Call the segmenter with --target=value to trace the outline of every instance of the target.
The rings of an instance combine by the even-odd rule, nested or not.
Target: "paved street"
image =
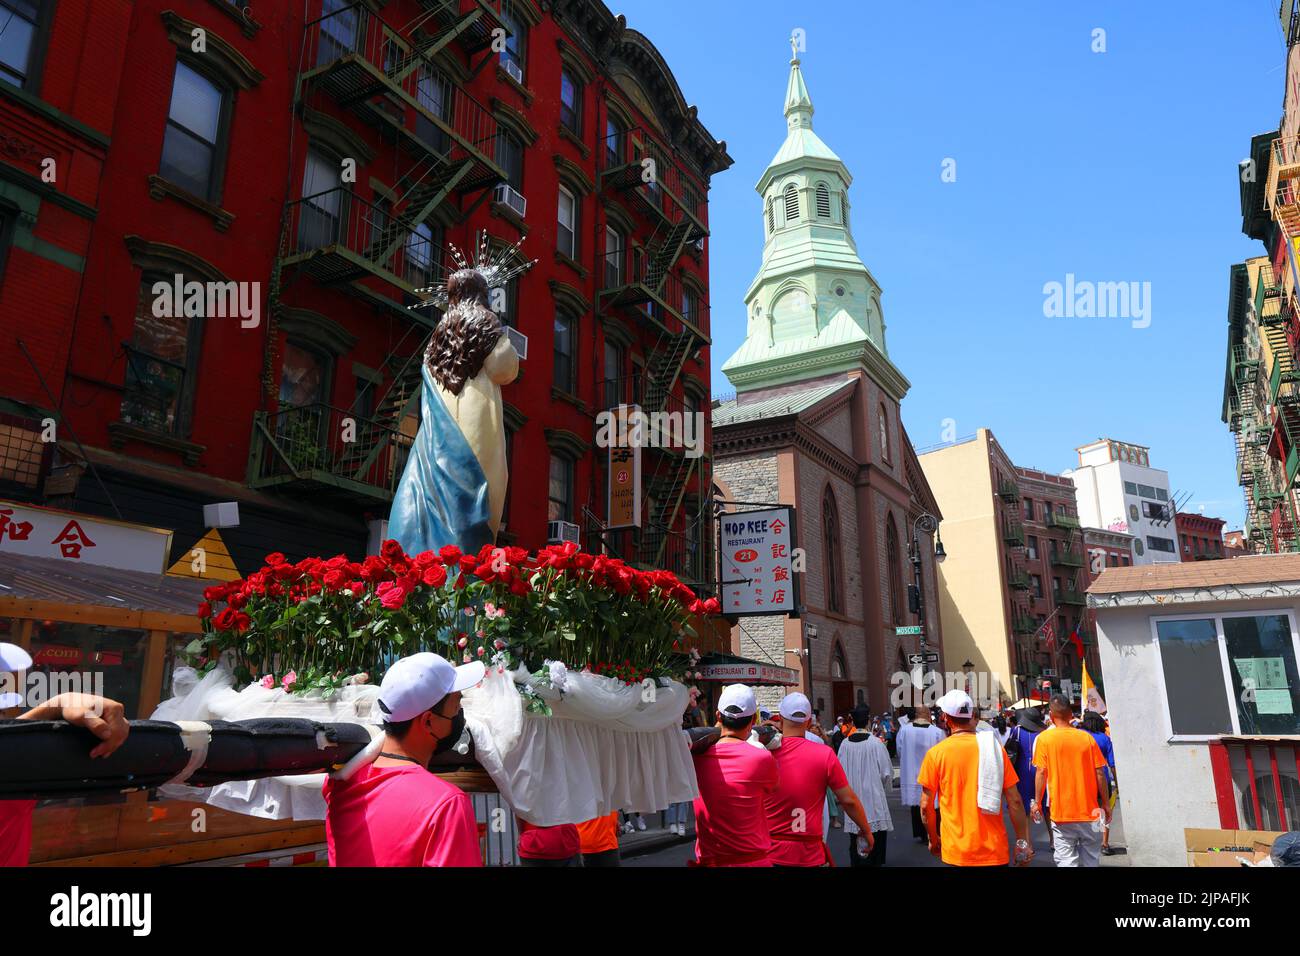
[[[927,847],[911,838],[910,810],[900,803],[900,792],[896,786],[888,795],[895,829],[890,834],[886,861],[889,866],[936,867],[944,865],[929,853]],[[693,855],[693,839],[686,839],[667,847],[625,859],[622,865],[657,867],[684,866]],[[1035,858],[1030,865],[1036,867],[1053,867],[1053,863],[1045,826],[1031,825],[1034,839]],[[849,837],[841,830],[834,830],[829,841],[836,866],[849,866]],[[1122,854],[1102,858],[1102,867],[1128,866],[1127,857]],[[1111,842],[1116,846],[1123,846],[1123,833],[1117,812]],[[1008,824],[1009,837],[1014,842],[1014,837]]]

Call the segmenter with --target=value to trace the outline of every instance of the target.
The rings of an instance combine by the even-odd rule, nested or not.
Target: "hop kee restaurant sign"
[[[729,615],[796,614],[798,605],[794,573],[794,508],[778,507],[769,509],[721,514],[719,519],[720,593],[722,612]]]
[[[171,544],[171,531],[92,517],[77,513],[26,505],[0,500],[0,553],[60,560],[71,564],[87,564],[159,574],[165,572]]]

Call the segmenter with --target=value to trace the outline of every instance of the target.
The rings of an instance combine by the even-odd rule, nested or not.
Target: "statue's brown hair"
[[[448,308],[432,335],[426,354],[426,361],[435,380],[452,395],[459,395],[466,382],[480,372],[484,362],[495,347],[502,333],[502,327],[496,315],[487,308],[488,291],[486,281],[476,269],[462,269],[452,274],[447,281]]]

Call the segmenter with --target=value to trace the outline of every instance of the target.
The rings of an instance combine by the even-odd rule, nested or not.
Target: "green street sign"
[[[913,626],[900,626],[895,628],[896,634],[902,636],[911,635],[918,636],[922,634],[923,628],[919,625]]]

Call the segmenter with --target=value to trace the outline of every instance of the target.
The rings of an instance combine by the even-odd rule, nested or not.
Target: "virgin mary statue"
[[[479,269],[463,268],[450,275],[446,284],[447,310],[432,334],[422,367],[421,422],[391,508],[389,533],[410,555],[452,544],[467,552],[476,552],[485,544],[493,543],[500,526],[508,478],[501,387],[517,378],[519,357],[495,314],[488,309],[488,283]]]

